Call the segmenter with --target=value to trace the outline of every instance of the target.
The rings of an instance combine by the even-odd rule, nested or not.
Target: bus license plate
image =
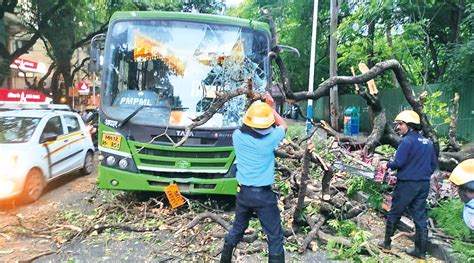
[[[181,194],[179,188],[177,184],[173,183],[165,187],[165,193],[170,204],[172,208],[176,208],[184,204],[184,199]]]
[[[102,136],[102,141],[101,146],[105,147],[106,148],[117,149],[117,151],[120,147],[121,141],[121,136],[119,135],[107,133],[103,133]]]

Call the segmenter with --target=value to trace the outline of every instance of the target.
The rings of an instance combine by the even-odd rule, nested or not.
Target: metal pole
[[[96,74],[94,70],[93,75],[93,106],[96,106],[95,89],[96,83]],[[94,6],[93,8],[93,29],[94,33],[96,29],[96,11]]]
[[[335,35],[337,30],[337,22],[339,5],[337,0],[331,0],[330,5],[330,10],[331,14],[330,19],[330,77],[337,76],[337,54],[336,50],[337,46],[337,40]],[[339,116],[338,118],[339,113],[338,86],[336,85],[330,89],[330,115],[331,125],[337,132],[339,129]]]
[[[313,15],[312,32],[311,45],[310,68],[309,77],[308,92],[313,92],[314,80],[315,55],[316,41],[317,26],[318,8],[318,0],[314,0]],[[307,114],[306,129],[308,133],[312,127],[311,120],[312,122],[313,110],[313,100],[309,98],[307,108]]]
[[[94,71],[93,74],[93,106],[96,106],[95,90],[96,80],[96,75]]]

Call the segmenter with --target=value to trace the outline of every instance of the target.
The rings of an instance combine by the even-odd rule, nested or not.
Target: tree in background
[[[59,80],[61,75],[63,79],[65,88],[72,87],[74,78],[78,71],[84,71],[89,57],[79,59],[76,52],[79,48],[87,48],[93,36],[106,32],[109,20],[112,14],[116,11],[124,10],[128,11],[141,10],[180,11],[186,8],[192,4],[196,8],[203,11],[212,11],[218,1],[188,1],[184,2],[164,0],[160,1],[156,1],[110,0],[102,0],[98,1],[90,0],[74,0],[69,1],[59,17],[57,17],[49,24],[43,35],[45,44],[48,48],[48,55],[55,62],[52,66],[54,70],[52,77],[51,88],[54,102],[59,102],[61,96],[64,91],[60,89]],[[38,5],[34,6],[34,10],[41,14],[45,11],[43,6],[48,6],[52,0],[38,0]],[[88,50],[82,49],[85,54]]]
[[[461,0],[423,1],[400,0],[396,1],[341,1],[338,32],[338,75],[351,75],[350,67],[363,62],[370,65],[393,58],[401,62],[407,72],[411,82],[416,85],[445,81],[460,83],[467,78],[472,67],[463,67],[472,57],[473,12],[473,4]],[[279,39],[279,43],[297,47],[301,53],[301,59],[289,54],[282,55],[288,69],[293,91],[299,91],[307,89],[311,34],[311,20],[313,9],[313,2],[300,0],[247,0],[238,6],[229,10],[229,15],[251,19],[261,19],[259,11],[263,8],[268,8],[275,19]],[[328,53],[329,37],[329,1],[319,1],[318,25],[315,85],[328,77],[329,67]],[[396,83],[390,75],[385,74],[378,81],[381,88],[394,88]]]
[[[44,78],[52,72],[51,83],[51,91],[54,103],[58,103],[61,97],[67,92],[67,88],[73,86],[73,80],[76,73],[85,65],[86,59],[80,60],[75,52],[79,48],[85,46],[95,34],[105,32],[107,28],[102,19],[108,15],[113,10],[111,6],[107,6],[105,1],[84,1],[75,0],[68,1],[65,5],[49,23],[45,27],[41,35],[43,41],[47,50],[47,53],[53,62]],[[51,5],[52,0],[38,0],[30,6],[30,13],[35,14],[35,16],[40,17],[46,12],[45,7]],[[62,86],[60,84],[60,77],[64,82]]]
[[[36,16],[29,12],[29,5],[38,3],[36,0],[32,0],[28,2],[25,2],[20,5],[17,0],[3,0],[0,7],[0,85],[10,73],[10,64],[17,58],[28,51],[36,42],[41,36],[46,27],[51,20],[53,18],[58,15],[58,11],[64,6],[66,2],[65,0],[51,1],[40,16]],[[21,47],[10,51],[7,47],[7,36],[5,20],[5,13],[11,13],[16,15],[22,19],[22,26],[25,27],[26,32],[22,32],[24,35],[29,37],[29,39],[23,43]]]
[[[417,1],[402,0],[398,1],[368,1],[354,2],[350,7],[349,15],[344,18],[339,28],[340,36],[339,56],[340,69],[349,72],[350,66],[362,62],[371,64],[393,58],[401,62],[404,66],[412,83],[418,85],[442,81],[446,75],[446,69],[453,54],[452,51],[454,47],[467,41],[472,33],[472,25],[470,30],[467,25],[472,19],[472,10],[467,9],[463,0],[439,1]],[[385,77],[382,87],[395,87],[395,84]]]
[[[260,10],[264,8],[268,9],[275,20],[278,38],[278,44],[288,45],[296,48],[300,51],[301,57],[297,58],[294,54],[288,53],[282,53],[282,57],[289,72],[290,81],[293,91],[300,91],[308,89],[308,82],[310,57],[312,17],[313,9],[313,1],[291,0],[280,0],[276,1],[260,0],[246,0],[239,6],[228,11],[228,15],[261,21]],[[315,66],[315,82],[325,79],[329,76],[329,2],[320,0],[317,39],[317,50]],[[273,75],[278,77],[278,74]]]

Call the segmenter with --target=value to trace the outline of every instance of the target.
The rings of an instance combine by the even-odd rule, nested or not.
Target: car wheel
[[[84,162],[84,166],[83,167],[80,171],[82,175],[88,175],[92,173],[93,165],[93,153],[90,151],[88,151],[85,158]]]
[[[32,169],[28,174],[25,183],[22,194],[22,201],[26,203],[32,203],[38,200],[40,197],[42,193],[45,186],[45,179],[41,171],[37,169]]]

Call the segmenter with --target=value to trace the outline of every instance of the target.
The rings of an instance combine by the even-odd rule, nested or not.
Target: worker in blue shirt
[[[391,239],[402,216],[407,208],[415,224],[415,248],[405,251],[410,255],[421,259],[425,259],[428,240],[427,215],[426,202],[430,187],[430,178],[437,166],[437,159],[434,146],[431,141],[423,137],[419,132],[421,128],[419,115],[415,112],[411,110],[405,110],[397,115],[394,122],[396,131],[403,137],[401,142],[398,147],[394,159],[382,165],[386,168],[397,170],[397,182],[392,194],[392,205],[390,210],[387,215],[386,229],[384,239],[379,245],[382,249],[386,251],[391,249]]]
[[[468,159],[458,164],[452,172],[449,180],[453,182],[458,188],[458,194],[461,200],[465,203],[463,211],[463,218],[465,223],[470,230],[474,232],[474,159]]]
[[[220,262],[231,262],[234,249],[242,239],[245,231],[249,225],[249,221],[254,214],[259,218],[262,228],[267,237],[269,262],[284,262],[285,257],[283,248],[284,238],[279,209],[277,205],[278,200],[276,193],[271,190],[274,179],[275,149],[285,136],[287,127],[284,120],[272,107],[274,102],[268,92],[265,96],[265,103],[257,100],[249,107],[244,117],[242,126],[233,133],[233,143],[236,155],[237,171],[236,176],[240,189],[236,197],[235,219],[231,228],[225,239]]]

